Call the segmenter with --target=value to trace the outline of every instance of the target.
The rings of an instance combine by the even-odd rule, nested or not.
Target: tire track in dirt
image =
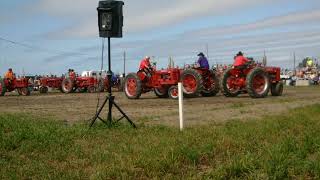
[[[286,113],[291,109],[305,106],[320,103],[320,87],[305,87],[303,88],[285,88],[284,96],[278,97],[270,97],[262,99],[252,99],[246,95],[242,95],[236,98],[226,98],[220,94],[216,97],[206,98],[202,97],[184,100],[185,110],[186,125],[190,126],[217,123],[223,123],[229,120],[237,119],[244,120],[263,117],[262,116]],[[67,121],[71,123],[78,122],[85,122],[91,118],[95,113],[97,101],[97,94],[71,94],[51,93],[44,95],[35,93],[31,96],[25,97],[12,94],[4,97],[0,97],[0,113],[29,113],[36,116],[44,116],[53,118],[62,121]],[[123,93],[115,93],[117,103],[121,106],[126,113],[137,123],[143,123],[148,125],[155,124],[174,126],[178,125],[178,101],[169,99],[159,99],[153,93],[143,94],[140,100],[128,100]],[[101,94],[100,103],[103,101],[105,94]],[[119,113],[114,111],[116,117]],[[102,116],[107,117],[106,112]]]

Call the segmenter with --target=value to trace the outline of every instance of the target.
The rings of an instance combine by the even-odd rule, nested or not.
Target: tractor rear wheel
[[[189,70],[184,70],[181,77],[181,81],[183,85],[183,89],[184,95],[185,97],[190,98],[195,97],[201,93],[203,89],[203,82],[202,77],[196,70],[192,69],[187,69]]]
[[[171,86],[168,90],[168,94],[171,99],[178,99],[179,98],[179,94],[178,87],[176,86]]]
[[[168,98],[169,97],[168,93],[168,89],[166,88],[154,88],[154,91],[157,97],[162,98]]]
[[[19,95],[22,95],[21,88],[18,88],[16,89]]]
[[[30,94],[30,90],[28,88],[24,87],[25,88],[19,88],[18,90],[19,94],[24,96],[29,96]],[[22,94],[20,94],[20,93],[21,93]]]
[[[202,92],[201,93],[202,96],[207,97],[215,96],[220,90],[220,83],[218,78],[214,72],[212,71],[210,71],[210,75],[211,76],[207,77],[206,82],[204,82],[204,88]]]
[[[6,92],[6,87],[4,82],[3,79],[0,79],[0,96],[4,96]]]
[[[283,82],[281,81],[279,82],[278,82],[274,84],[271,85],[271,92],[272,96],[282,96],[283,90]]]
[[[140,79],[136,73],[131,73],[127,75],[125,79],[125,84],[124,89],[126,96],[130,99],[139,99],[142,93],[142,83]]]
[[[39,90],[40,93],[44,93],[43,94],[48,92],[48,88],[45,86],[41,86]]]
[[[227,97],[235,97],[239,95],[241,93],[240,88],[240,87],[235,84],[236,78],[238,77],[236,77],[231,73],[233,69],[231,68],[225,71],[222,77],[221,83],[222,89],[223,94]]]
[[[269,78],[264,69],[257,67],[259,68],[255,68],[247,75],[246,80],[246,88],[249,94],[252,98],[263,98],[267,96],[269,92],[270,88],[270,83]]]
[[[71,93],[73,91],[74,85],[73,81],[69,78],[67,78],[63,80],[62,83],[62,88],[61,88],[64,93]]]
[[[62,87],[60,87],[58,88],[61,93],[64,93],[62,89]]]

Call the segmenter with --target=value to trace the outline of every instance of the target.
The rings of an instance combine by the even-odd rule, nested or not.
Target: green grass
[[[252,120],[246,122],[234,121],[221,125],[211,125],[189,128],[182,132],[170,127],[154,126],[142,126],[135,130],[125,125],[109,129],[100,124],[89,131],[87,125],[79,124],[68,126],[62,123],[46,119],[36,119],[32,116],[23,114],[15,115],[10,114],[0,115],[0,179],[129,179],[148,179],[152,178],[161,179],[306,179],[320,179],[320,105],[297,109],[284,116],[270,116],[258,121]]]

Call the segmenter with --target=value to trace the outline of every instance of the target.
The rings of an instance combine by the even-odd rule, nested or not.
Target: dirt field
[[[282,97],[270,97],[263,99],[252,99],[246,95],[242,95],[237,98],[227,98],[220,94],[216,97],[206,98],[201,97],[192,99],[186,99],[184,103],[185,107],[185,113],[186,125],[191,126],[198,124],[204,124],[219,123],[234,119],[246,120],[252,118],[257,118],[268,115],[287,113],[289,109],[320,103],[320,87],[307,87],[295,88],[286,88]],[[18,112],[30,113],[34,115],[52,117],[58,120],[65,121],[69,123],[88,121],[94,115],[97,104],[97,98],[99,94],[72,94],[50,93],[46,95],[41,95],[35,92],[29,97],[18,96],[14,93],[0,98],[0,113],[5,112],[13,113]],[[178,126],[178,101],[167,99],[159,99],[153,93],[143,94],[140,100],[128,100],[123,93],[115,93],[117,102],[128,115],[138,124],[158,124],[174,126]],[[105,94],[102,92],[100,102],[103,101]],[[119,115],[116,110],[113,115]]]

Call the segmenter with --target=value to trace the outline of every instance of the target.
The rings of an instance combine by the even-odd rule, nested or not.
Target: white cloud
[[[169,0],[156,1],[144,0],[127,0],[124,7],[125,19],[125,26],[124,28],[126,32],[135,32],[146,31],[166,25],[170,25],[182,22],[187,20],[194,19],[205,16],[227,15],[231,12],[235,13],[243,8],[247,9],[259,5],[283,2],[287,0],[258,0],[260,1],[252,0],[223,0],[225,1],[217,0],[177,0],[173,1]],[[32,11],[36,11],[44,13],[60,18],[72,19],[74,22],[73,24],[60,31],[61,35],[70,36],[89,37],[97,35],[96,11],[95,8],[97,7],[98,1],[79,0],[75,1],[71,0],[42,0],[35,5],[31,7]]]
[[[200,36],[219,36],[228,34],[243,33],[250,31],[255,31],[264,29],[268,28],[281,27],[289,25],[293,25],[297,24],[301,25],[301,26],[306,24],[307,25],[311,23],[316,23],[320,22],[320,10],[318,9],[314,9],[316,10],[308,11],[296,12],[281,16],[272,17],[252,23],[235,25],[224,27],[214,28],[210,28],[193,32],[191,33]]]
[[[191,63],[195,60],[197,52],[205,49],[205,44],[209,42],[209,48],[211,56],[214,60],[218,60],[222,62],[231,62],[233,54],[240,49],[244,49],[250,56],[261,56],[266,49],[272,63],[281,63],[290,58],[290,54],[295,50],[302,56],[307,55],[316,55],[320,47],[319,41],[320,33],[320,26],[316,27],[320,19],[320,12],[318,8],[313,10],[296,12],[280,16],[271,15],[267,18],[254,22],[245,24],[233,25],[222,27],[215,27],[184,33],[182,28],[180,35],[170,36],[163,38],[158,38],[147,40],[138,40],[138,35],[132,42],[122,41],[118,41],[112,46],[116,52],[124,49],[128,50],[128,58],[133,65],[131,71],[135,70],[140,57],[147,55],[154,55],[160,59],[162,64],[166,64],[168,56],[174,56],[179,63],[187,62]],[[266,3],[275,6],[285,2],[292,3],[300,2],[297,0],[240,0],[197,0],[164,0],[160,1],[140,0],[125,0],[125,25],[124,29],[126,33],[139,32],[148,32],[149,30],[166,27],[166,26],[199,19],[203,17],[220,16],[232,14],[236,19],[238,11],[250,11],[250,8],[255,8]],[[39,0],[37,4],[30,5],[28,11],[38,15],[46,14],[52,17],[65,20],[71,24],[59,30],[48,34],[52,38],[66,39],[65,38],[81,39],[84,37],[91,37],[96,38],[98,33],[96,8],[99,0],[80,0],[76,1],[70,0]],[[87,49],[83,49],[79,48],[79,52],[88,51],[88,57],[76,57],[72,58],[74,54],[65,54],[61,56],[54,56],[50,58],[60,62],[54,62],[50,68],[60,71],[62,67],[73,64],[67,64],[64,59],[77,63],[83,67],[90,66],[90,62],[85,62],[89,59],[93,60],[98,59],[95,49],[98,49],[98,45],[89,44]],[[42,72],[48,69],[43,69],[48,63],[50,59],[43,58],[37,61],[41,64]],[[315,8],[319,7],[320,3],[315,0],[306,0],[314,4]],[[120,59],[122,54],[113,52],[114,60]],[[67,47],[62,44],[65,41],[59,41],[60,45]],[[214,22],[207,22],[211,25],[214,26]],[[297,30],[298,25],[304,27]],[[314,29],[307,27],[311,24]],[[264,30],[270,30],[268,34]],[[282,34],[278,31],[286,31]],[[77,62],[83,60],[83,64]],[[141,37],[145,37],[144,33]],[[47,41],[51,43],[55,41]],[[24,66],[28,67],[28,63]]]

